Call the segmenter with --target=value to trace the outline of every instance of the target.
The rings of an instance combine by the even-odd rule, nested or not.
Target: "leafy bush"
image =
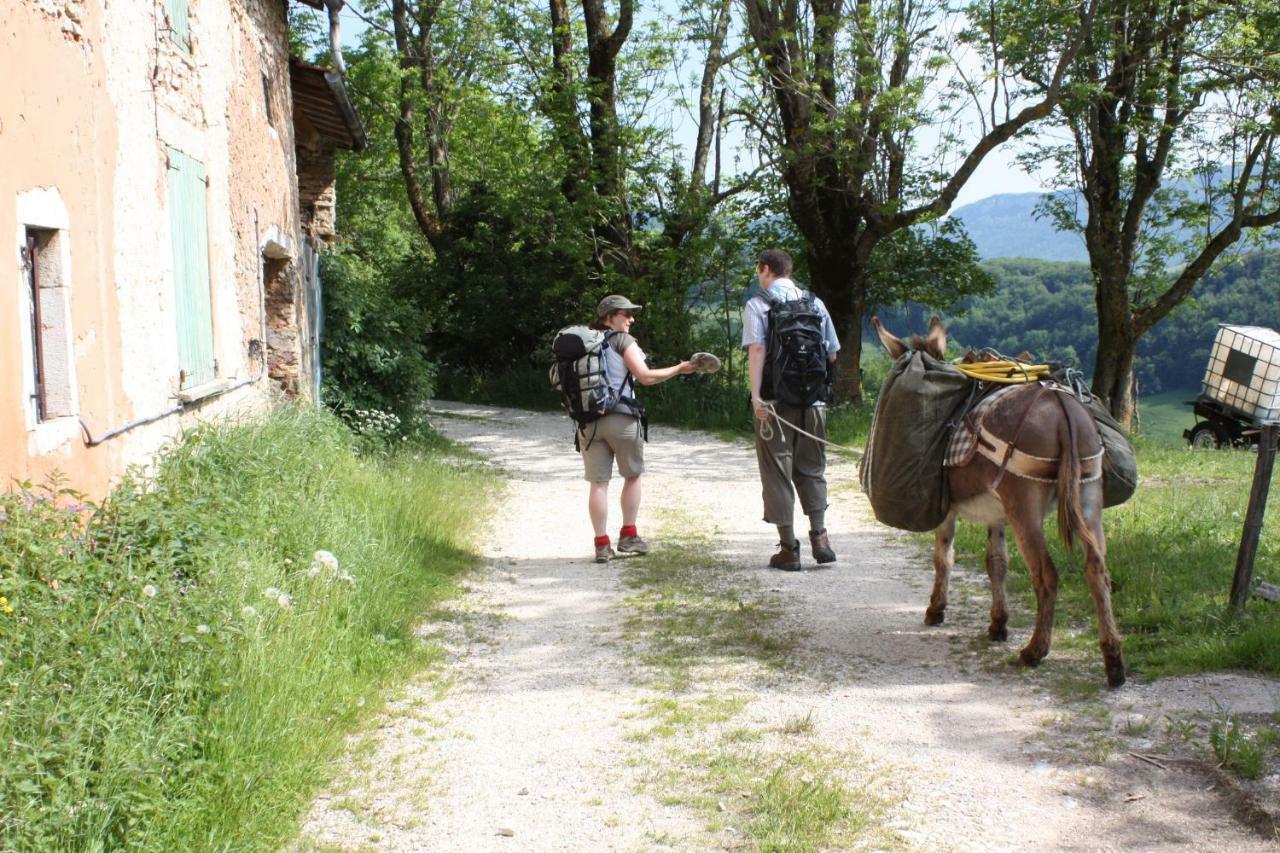
[[[344,414],[357,410],[388,410],[409,421],[417,405],[432,394],[434,367],[428,359],[423,341],[428,323],[422,312],[396,282],[388,279],[373,266],[350,254],[338,252],[322,257],[322,275],[325,282],[325,333],[323,351],[323,397],[331,408]],[[401,268],[411,263],[403,260]]]
[[[0,667],[5,682],[0,729],[6,760],[0,764],[0,849],[186,849],[216,847],[260,849],[278,841],[313,786],[325,777],[325,760],[343,748],[340,733],[387,679],[434,654],[412,631],[427,605],[450,590],[450,577],[473,561],[462,547],[486,493],[487,476],[434,452],[412,450],[361,459],[352,453],[352,436],[332,417],[298,410],[237,427],[201,426],[161,453],[151,477],[135,471],[99,506],[54,482],[43,488],[24,484],[0,498]]]

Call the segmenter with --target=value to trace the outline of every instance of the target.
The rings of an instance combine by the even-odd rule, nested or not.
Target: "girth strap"
[[[1036,456],[1020,450],[992,434],[984,427],[979,427],[977,439],[977,451],[1002,468],[992,485],[993,490],[998,485],[1002,476],[1006,471],[1016,476],[1041,482],[1055,482],[1059,459]],[[1102,462],[1103,450],[1093,455],[1081,458],[1081,482],[1090,482],[1102,477]]]

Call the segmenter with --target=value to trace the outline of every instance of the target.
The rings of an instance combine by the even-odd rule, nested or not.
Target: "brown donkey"
[[[946,468],[951,504],[947,518],[935,531],[935,582],[924,622],[932,626],[944,621],[949,577],[954,561],[954,539],[957,515],[987,527],[986,567],[991,583],[993,599],[987,636],[994,641],[1007,640],[1006,580],[1008,560],[1004,526],[1012,525],[1017,544],[1029,569],[1038,605],[1034,632],[1019,656],[1024,665],[1036,666],[1049,653],[1059,578],[1048,551],[1043,522],[1056,503],[1059,533],[1069,549],[1077,538],[1084,548],[1086,578],[1096,607],[1101,647],[1109,685],[1116,688],[1126,681],[1121,638],[1112,612],[1110,579],[1105,560],[1105,537],[1102,524],[1101,440],[1091,416],[1073,395],[1041,383],[1034,383],[1013,390],[997,401],[981,420],[988,454],[1007,463],[1016,458],[1020,465],[1002,465],[979,452],[964,466]],[[942,361],[947,337],[939,318],[933,317],[926,338],[912,338],[912,346]],[[883,345],[894,360],[909,350],[908,346],[871,318]],[[991,454],[991,446],[1013,446]]]

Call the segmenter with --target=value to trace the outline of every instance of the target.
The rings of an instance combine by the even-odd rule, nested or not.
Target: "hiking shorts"
[[[630,414],[614,413],[607,415],[588,425],[578,433],[578,441],[584,464],[584,479],[590,482],[607,482],[611,479],[615,457],[619,471],[624,478],[636,477],[644,473],[644,442],[640,419]]]

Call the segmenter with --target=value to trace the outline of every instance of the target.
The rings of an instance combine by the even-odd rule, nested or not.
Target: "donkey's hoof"
[[[1019,658],[1022,664],[1029,667],[1037,667],[1041,661],[1043,656],[1037,656],[1029,647],[1021,650],[1019,654]]]
[[[1123,685],[1126,680],[1126,674],[1124,665],[1122,660],[1118,659],[1109,659],[1105,661],[1106,666],[1108,686],[1112,688],[1117,688]]]
[[[1007,626],[1002,625],[990,624],[987,631],[989,640],[993,642],[1005,642],[1008,638]]]
[[[934,610],[931,608],[926,611],[924,619],[924,625],[933,626],[943,624],[945,617],[945,610]]]

